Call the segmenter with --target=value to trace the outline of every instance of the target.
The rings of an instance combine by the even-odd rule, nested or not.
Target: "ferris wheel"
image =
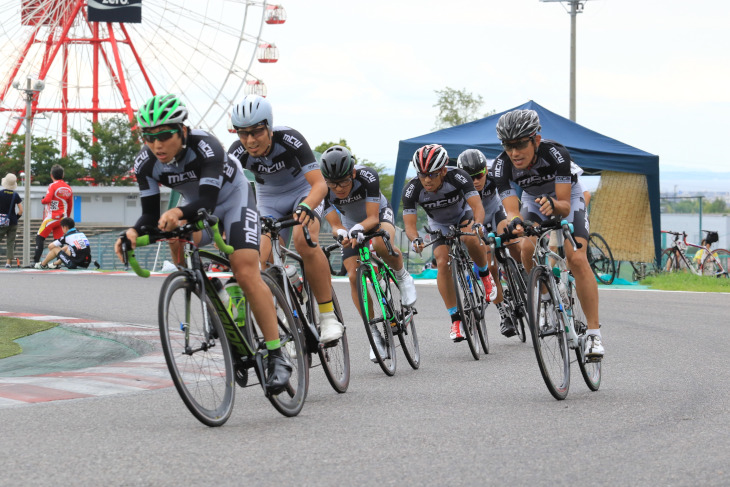
[[[26,102],[20,90],[12,88],[14,83],[24,85],[27,78],[43,80],[46,86],[32,100],[33,134],[60,139],[62,155],[67,155],[70,128],[86,132],[91,122],[120,114],[132,120],[135,109],[153,94],[174,93],[182,97],[190,111],[190,121],[193,126],[211,130],[216,126],[224,127],[232,104],[245,94],[254,92],[265,95],[265,84],[251,72],[255,62],[274,62],[279,58],[276,45],[261,38],[265,26],[284,23],[286,15],[282,7],[262,1],[237,0],[144,0],[141,4],[141,23],[93,22],[88,21],[87,4],[127,4],[126,0],[0,0],[0,135],[19,132],[26,109]]]

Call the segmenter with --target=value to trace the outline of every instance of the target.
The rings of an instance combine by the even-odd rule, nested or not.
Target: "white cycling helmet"
[[[258,95],[247,95],[242,101],[234,106],[231,115],[231,119],[232,125],[236,128],[244,128],[256,125],[265,122],[269,127],[273,127],[273,119],[272,108],[270,102],[264,98]]]

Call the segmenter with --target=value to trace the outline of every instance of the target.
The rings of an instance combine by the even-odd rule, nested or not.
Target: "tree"
[[[479,110],[484,103],[483,98],[479,95],[474,95],[464,90],[456,90],[447,86],[444,90],[434,90],[438,97],[437,103],[433,106],[439,108],[439,113],[436,120],[436,129],[440,129],[459,125],[479,119],[495,113],[494,109],[493,111],[478,116]]]
[[[115,117],[104,121],[93,123],[88,132],[83,133],[71,128],[71,136],[81,148],[77,155],[87,162],[88,173],[99,185],[131,185],[135,184],[132,178],[128,177],[129,172],[132,168],[134,159],[141,148],[138,134],[132,131],[131,125],[125,117]]]
[[[318,152],[321,154],[325,152],[329,148],[333,146],[338,145],[342,146],[348,149],[353,156],[355,157],[353,153],[351,148],[347,145],[347,141],[342,138],[337,142],[324,142],[315,147],[314,151]]]
[[[50,173],[51,167],[55,164],[59,164],[64,167],[65,173],[64,179],[72,185],[76,178],[85,175],[85,170],[74,156],[61,157],[57,139],[49,137],[39,137],[31,136],[31,167],[32,181],[44,186],[51,183]],[[0,173],[5,174],[11,172],[19,176],[20,172],[24,172],[25,164],[25,134],[7,134],[5,141],[0,146]]]

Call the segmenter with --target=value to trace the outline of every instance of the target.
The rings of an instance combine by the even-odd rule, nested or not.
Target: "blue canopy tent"
[[[434,143],[444,146],[453,159],[464,150],[471,148],[480,149],[488,158],[495,158],[502,150],[501,142],[497,137],[495,129],[499,117],[505,113],[517,109],[532,109],[538,113],[542,127],[541,134],[543,138],[555,140],[566,146],[570,152],[573,159],[587,174],[599,174],[603,170],[642,174],[646,177],[649,196],[655,254],[658,258],[661,251],[659,171],[659,157],[640,150],[586,128],[550,111],[533,101],[524,104],[479,120],[405,140],[400,141],[398,151],[391,203],[397,215],[401,202],[401,196],[412,155],[421,146]]]

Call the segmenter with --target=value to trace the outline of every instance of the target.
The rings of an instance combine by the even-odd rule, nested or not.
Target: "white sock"
[[[400,270],[396,270],[395,273],[399,280],[404,279],[408,274],[407,270],[406,269],[404,265]]]
[[[586,333],[588,335],[594,335],[598,337],[599,338],[601,338],[601,334],[600,329],[588,329]]]

